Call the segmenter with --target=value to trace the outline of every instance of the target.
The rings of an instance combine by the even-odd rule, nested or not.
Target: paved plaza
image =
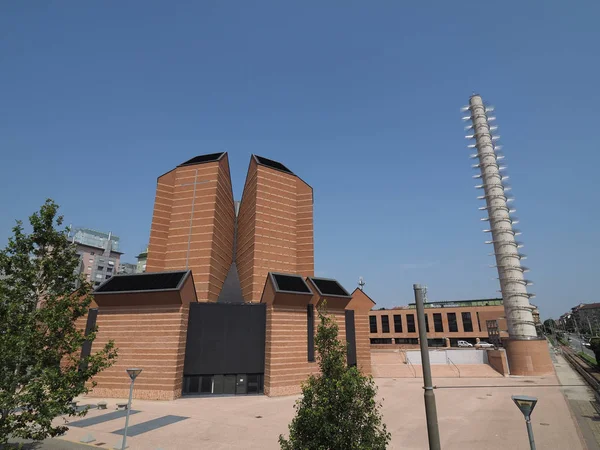
[[[514,394],[534,395],[540,400],[533,414],[533,427],[538,448],[579,450],[585,448],[556,376],[535,378],[434,378],[442,444],[444,450],[461,449],[516,450],[529,448],[524,419],[510,398]],[[140,411],[130,416],[130,430],[136,434],[128,439],[130,450],[175,449],[279,449],[277,439],[280,433],[286,433],[287,425],[294,415],[293,405],[297,397],[270,398],[263,396],[245,396],[241,397],[223,397],[185,398],[168,402],[134,400],[133,411]],[[391,449],[427,449],[427,439],[423,401],[422,379],[376,379],[383,404],[384,419],[392,436]],[[121,414],[114,414],[116,400],[109,399],[109,410],[90,410],[85,419],[77,418],[80,426],[72,426],[65,439],[76,442],[89,433],[97,440],[91,444],[97,448],[111,448],[119,441],[124,419]],[[81,402],[93,404],[97,399],[90,398]]]

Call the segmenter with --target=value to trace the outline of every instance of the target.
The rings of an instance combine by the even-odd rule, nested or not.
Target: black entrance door
[[[236,386],[236,395],[245,394],[247,394],[247,378],[246,374],[239,374],[237,375]]]
[[[190,307],[184,366],[184,394],[195,394],[196,392],[186,387],[192,386],[190,382],[198,377],[212,379],[210,394],[248,394],[248,374],[252,374],[252,393],[261,393],[265,359],[266,304],[191,303]],[[255,386],[257,380],[261,383]]]

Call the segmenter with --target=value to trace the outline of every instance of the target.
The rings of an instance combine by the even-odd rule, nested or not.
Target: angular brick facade
[[[147,265],[147,272],[157,272],[167,270],[193,270],[198,301],[216,301],[232,261],[235,213],[227,153],[222,153],[207,161],[185,163],[158,178],[155,204],[150,236]]]
[[[254,155],[251,159],[241,202],[238,220],[238,245],[237,262],[244,301],[259,302],[266,277],[269,272],[295,273],[306,277],[314,275],[313,195],[312,188],[284,166]],[[271,167],[271,163],[277,164],[284,169]]]

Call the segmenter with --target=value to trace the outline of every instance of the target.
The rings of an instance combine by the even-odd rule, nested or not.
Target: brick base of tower
[[[550,374],[554,373],[554,367],[551,360],[547,341],[544,339],[520,340],[510,338],[502,341],[506,352],[511,375],[524,376],[537,376]]]

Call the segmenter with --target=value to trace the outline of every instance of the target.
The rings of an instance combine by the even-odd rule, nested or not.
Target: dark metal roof
[[[161,272],[124,275],[115,275],[98,287],[93,294],[123,293],[128,292],[160,291],[179,290],[190,273],[189,269],[188,271]]]
[[[281,163],[267,158],[256,155],[253,155],[257,163],[261,165],[293,175],[294,175],[294,173]]]
[[[324,297],[330,296],[343,297],[352,297],[341,285],[337,280],[331,279],[310,277],[309,278],[319,292],[320,295]]]
[[[193,165],[211,162],[215,162],[221,159],[226,152],[219,152],[221,153],[216,153],[201,155],[195,157],[179,165],[178,167]]]
[[[272,280],[275,290],[279,292],[301,294],[312,294],[312,292],[302,277],[298,275],[275,273],[268,273]]]

